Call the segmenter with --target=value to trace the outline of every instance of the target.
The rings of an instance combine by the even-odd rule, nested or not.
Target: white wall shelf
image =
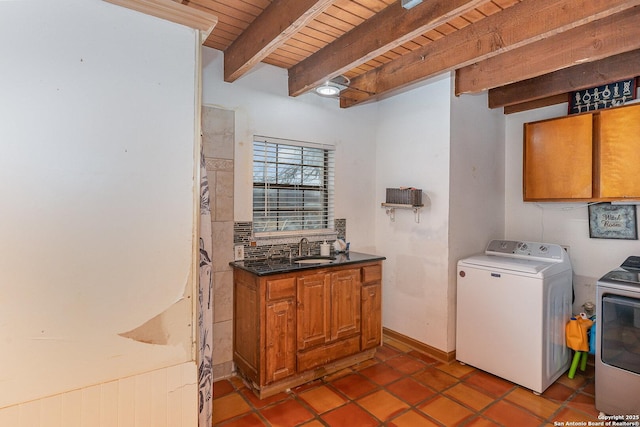
[[[415,217],[415,222],[418,223],[420,222],[420,210],[424,205],[399,204],[389,203],[381,203],[381,207],[386,208],[386,213],[390,218],[391,222],[395,222],[395,209],[409,209],[413,210]]]

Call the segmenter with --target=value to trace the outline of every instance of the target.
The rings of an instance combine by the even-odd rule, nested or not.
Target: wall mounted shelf
[[[386,209],[386,213],[390,218],[391,222],[395,222],[395,209],[409,209],[413,210],[415,217],[415,222],[418,223],[420,222],[420,210],[424,205],[399,204],[389,203],[381,203],[381,207],[383,207]]]

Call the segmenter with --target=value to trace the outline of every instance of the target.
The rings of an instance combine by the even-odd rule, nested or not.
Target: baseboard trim
[[[454,361],[456,352],[454,350],[449,353],[428,345],[402,334],[384,327],[383,328],[383,335],[415,349],[445,363],[449,363]]]

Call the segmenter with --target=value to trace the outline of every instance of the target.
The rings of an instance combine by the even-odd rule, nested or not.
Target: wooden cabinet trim
[[[258,280],[252,275],[240,270],[234,270],[234,300],[233,305],[234,317],[233,330],[234,328],[233,338],[234,360],[238,366],[244,371],[249,380],[259,382],[259,371],[260,357],[259,346],[256,346],[256,341],[259,340],[260,330],[259,309]]]

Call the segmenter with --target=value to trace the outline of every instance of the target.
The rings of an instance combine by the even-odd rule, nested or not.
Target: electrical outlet
[[[242,245],[236,245],[234,248],[234,259],[235,261],[239,261],[244,260],[244,246]]]

